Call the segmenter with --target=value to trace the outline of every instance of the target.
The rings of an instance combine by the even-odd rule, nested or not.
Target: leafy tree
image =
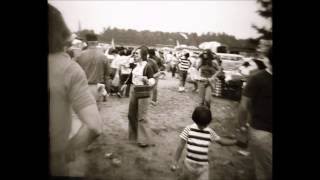
[[[261,9],[257,11],[259,15],[269,20],[272,20],[272,0],[257,0],[257,2],[261,5]],[[259,39],[272,40],[272,27],[269,29],[265,27],[259,27],[255,25],[253,25],[253,28],[257,30],[260,35],[261,33],[261,36],[257,38]]]

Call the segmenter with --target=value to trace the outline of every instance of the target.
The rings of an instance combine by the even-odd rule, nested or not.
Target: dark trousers
[[[188,72],[187,74],[187,71],[181,71],[180,69],[179,73],[180,77],[180,86],[184,87],[185,85],[186,80]]]
[[[128,79],[129,75],[130,74],[121,74],[120,77],[120,84],[121,86],[125,84],[123,83]],[[125,90],[124,91],[124,92],[121,92],[122,96],[125,92],[125,95],[127,97],[129,97],[130,89],[130,84],[128,84]]]
[[[178,65],[172,65],[171,69],[172,75],[172,77],[175,77],[175,72],[176,74],[177,67],[176,66]]]
[[[149,98],[145,98],[141,99],[136,98],[134,91],[134,87],[133,89],[132,87],[130,95],[129,108],[128,114],[129,126],[129,140],[132,142],[136,142],[143,143],[147,144],[152,143],[151,136],[150,138],[151,131],[146,118],[147,116],[148,107],[149,103]]]
[[[158,88],[158,81],[160,80],[156,79],[155,84],[152,90],[152,100],[153,102],[157,102]]]

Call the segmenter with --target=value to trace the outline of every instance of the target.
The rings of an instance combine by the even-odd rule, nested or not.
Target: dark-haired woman
[[[200,77],[198,81],[199,92],[200,98],[200,105],[205,105],[210,108],[212,92],[212,89],[214,89],[214,81],[216,77],[221,69],[219,65],[215,62],[215,58],[211,50],[208,49],[203,51],[203,53],[199,56],[200,58],[200,62],[197,69],[198,69],[200,73]]]
[[[154,72],[152,68],[152,65],[148,63],[148,49],[146,46],[142,46],[133,51],[134,65],[131,67],[133,68],[129,78],[126,84],[130,84],[133,86],[130,91],[130,97],[128,117],[129,121],[129,140],[137,144],[141,147],[145,147],[151,144],[148,125],[147,116],[148,107],[150,98],[138,98],[135,91],[135,86],[143,85],[147,85],[152,86],[155,84]]]

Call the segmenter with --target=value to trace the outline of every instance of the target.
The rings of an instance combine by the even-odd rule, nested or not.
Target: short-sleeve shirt
[[[157,64],[156,60],[149,58],[148,59],[148,64],[150,64],[150,66],[151,66],[154,73],[157,73],[159,70],[159,68]]]
[[[180,57],[180,61],[179,66],[180,71],[188,71],[189,67],[190,69],[191,63],[190,59],[182,57],[181,59]]]
[[[50,146],[51,152],[63,152],[67,144],[71,126],[71,106],[75,112],[79,112],[83,108],[96,103],[94,98],[90,92],[88,86],[88,84],[85,73],[79,65],[75,62],[71,60],[67,53],[57,53],[55,54],[50,54],[48,57],[49,87],[49,92],[50,96],[49,103],[50,101],[49,118]]]
[[[209,146],[211,142],[218,141],[220,138],[211,128],[207,127],[203,129],[199,129],[197,125],[196,124],[192,124],[192,125],[187,126],[180,135],[180,139],[181,138],[187,142],[187,153],[186,160],[195,163],[205,165],[207,165],[209,161],[208,160],[208,156]]]
[[[199,69],[200,75],[202,77],[209,78],[213,76],[218,70],[218,66],[214,63],[212,63],[212,66],[206,65],[201,65]]]
[[[133,68],[132,73],[132,84],[137,85],[143,85],[143,81],[141,80],[144,75],[143,76],[145,65],[146,67],[147,63],[146,61],[142,61],[141,65],[140,63],[137,63],[135,67]]]
[[[106,63],[107,59],[106,57],[101,50],[101,49],[94,47],[89,47],[81,53],[78,57],[76,57],[75,61],[81,66],[85,73],[89,84],[105,83],[105,71],[109,71],[106,68]]]
[[[272,133],[272,75],[265,70],[262,70],[255,73],[249,77],[248,81],[243,93],[244,96],[251,98],[252,104],[252,121],[250,125],[255,129],[264,130]]]

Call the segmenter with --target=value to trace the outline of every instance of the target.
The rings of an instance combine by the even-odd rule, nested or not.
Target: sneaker
[[[150,145],[148,144],[139,142],[137,143],[139,147],[144,148],[148,147]]]
[[[179,92],[185,92],[185,87],[179,87]]]
[[[152,104],[150,105],[156,106],[158,104],[156,103],[158,102],[154,101],[149,102]]]

